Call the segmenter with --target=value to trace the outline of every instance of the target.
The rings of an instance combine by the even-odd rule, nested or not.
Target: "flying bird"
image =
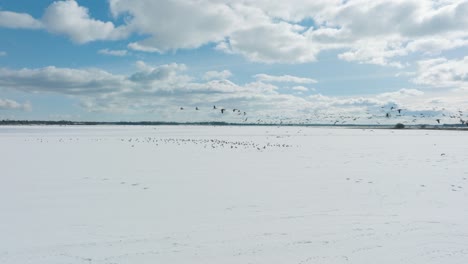
[[[439,125],[440,123],[440,119],[436,119],[436,120],[438,123]]]
[[[225,109],[223,109],[225,108],[221,109],[221,113],[224,114]]]

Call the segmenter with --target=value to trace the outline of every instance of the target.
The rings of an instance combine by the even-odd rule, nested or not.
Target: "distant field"
[[[166,263],[234,264],[243,263],[283,264],[348,263],[409,263],[413,264],[468,263],[468,133],[463,131],[422,130],[353,129],[326,127],[136,126],[0,126],[0,263],[11,264],[94,263],[117,264]]]

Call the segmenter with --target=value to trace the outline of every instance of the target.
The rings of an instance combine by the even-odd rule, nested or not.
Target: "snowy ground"
[[[249,263],[280,264],[331,263],[446,263],[468,263],[468,131],[385,130],[324,128],[264,127],[118,127],[114,126],[82,127],[33,127],[0,127],[0,263],[10,264],[103,263],[108,264],[173,263],[228,264]]]

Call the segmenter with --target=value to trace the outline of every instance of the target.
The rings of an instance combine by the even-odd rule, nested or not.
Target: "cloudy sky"
[[[468,109],[468,0],[292,0],[288,1],[254,0],[70,0],[60,1],[38,0],[0,0],[0,119],[87,120],[237,121],[250,120],[299,120],[311,122],[332,122],[339,117],[355,117],[349,122],[367,123],[384,115],[392,107],[403,109],[405,122],[422,113],[431,119],[442,118]],[[230,110],[223,116],[213,105]],[[241,109],[247,116],[231,112],[233,108]]]

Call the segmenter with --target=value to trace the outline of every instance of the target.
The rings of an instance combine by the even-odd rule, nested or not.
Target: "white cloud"
[[[209,71],[204,74],[203,78],[204,80],[221,79],[227,79],[232,76],[232,73],[228,70],[225,70],[221,71]]]
[[[0,57],[5,56],[7,56],[7,52],[3,51],[0,51]]]
[[[19,110],[30,111],[31,109],[31,104],[28,102],[22,104],[10,99],[4,99],[0,98],[0,110]]]
[[[0,11],[0,27],[12,28],[19,29],[38,29],[42,27],[42,23],[38,20],[34,19],[31,15],[24,13],[18,13],[7,11]]]
[[[48,31],[59,34],[63,34],[69,36],[71,40],[77,43],[84,43],[99,40],[114,40],[126,38],[129,33],[125,27],[118,27],[116,28],[112,22],[105,22],[94,19],[89,16],[89,12],[87,8],[78,5],[77,1],[71,0],[65,1],[57,1],[52,3],[46,10],[42,19],[42,21]]]
[[[115,21],[123,19],[123,25],[117,27],[112,21],[102,21],[92,18],[87,8],[80,6],[75,0],[54,1],[46,10],[40,21],[27,14],[0,10],[0,26],[16,28],[44,28],[53,33],[65,35],[78,44],[99,40],[112,40],[125,39],[131,34],[139,36],[143,39],[129,43],[128,48],[132,50],[163,53],[180,49],[195,49],[208,44],[214,44],[218,50],[232,54],[239,54],[252,61],[268,63],[305,63],[315,61],[321,52],[329,50],[336,50],[340,52],[339,58],[347,61],[397,67],[406,67],[405,58],[412,54],[432,56],[444,51],[468,46],[468,17],[468,0],[445,1],[435,0],[355,0],[351,1],[331,0],[310,1],[294,0],[284,2],[260,0],[233,1],[229,0],[190,0],[182,1],[160,0],[109,0],[109,7]]]
[[[258,25],[252,25],[251,27],[233,32],[226,41],[218,46],[218,49],[233,53],[241,54],[250,60],[259,62],[272,63],[302,63],[315,61],[318,53],[319,49],[302,34],[297,31],[297,26],[283,22],[277,23],[268,22]]]
[[[399,68],[403,68],[402,64],[398,62],[393,62],[389,60],[398,56],[402,56],[408,53],[401,47],[401,43],[397,40],[392,42],[388,39],[378,41],[380,40],[367,40],[357,41],[354,48],[348,51],[342,53],[338,55],[339,58],[346,61],[355,61],[361,63],[373,64],[378,65],[387,66],[391,66]]]
[[[90,17],[89,10],[85,7],[81,6],[74,0],[67,0],[63,1],[56,1],[50,4],[46,9],[41,19],[34,19],[31,15],[24,13],[19,13],[8,11],[0,11],[0,27],[14,28],[19,29],[44,29],[52,33],[64,35],[68,36],[72,41],[80,44],[98,40],[115,40],[127,38],[131,32],[125,25],[117,27],[110,21],[106,22],[94,19]]]
[[[412,53],[433,54],[441,50],[447,50],[468,45],[467,40],[468,34],[464,28],[468,27],[468,21],[463,14],[468,8],[468,1],[441,1],[419,0],[397,1],[386,0],[324,1],[304,1],[298,0],[279,3],[268,1],[250,1],[235,2],[219,0],[206,0],[199,2],[194,7],[194,1],[158,1],[157,7],[151,0],[130,1],[126,0],[111,0],[110,5],[115,16],[129,13],[132,17],[128,26],[139,33],[151,35],[147,39],[132,44],[140,50],[164,52],[170,50],[196,48],[208,43],[217,43],[216,49],[229,53],[241,54],[250,60],[269,63],[301,63],[315,61],[318,53],[325,50],[334,49],[342,50],[340,58],[348,61],[398,67],[404,67],[405,63],[399,62],[400,58]],[[305,26],[301,23],[305,20],[315,21],[313,26]],[[208,19],[218,22],[200,28]]]
[[[465,40],[468,35],[465,29],[468,25],[468,20],[462,14],[468,10],[468,1],[421,1],[417,0],[401,1],[380,0],[372,1],[356,0],[358,1],[349,1],[334,10],[328,18],[334,24],[342,29],[342,40],[348,42],[351,50],[345,52],[341,55],[342,59],[367,63],[400,67],[404,65],[396,61],[391,60],[416,52],[428,54],[443,50],[464,46],[468,44]],[[442,40],[449,39],[451,43]]]
[[[53,92],[67,94],[95,94],[115,92],[121,90],[125,87],[127,81],[124,76],[115,75],[99,69],[83,69],[59,68],[52,66],[42,68],[34,69],[25,68],[18,70],[13,70],[5,68],[0,68],[0,85],[7,88],[13,88],[29,92]]]
[[[408,53],[414,52],[418,52],[422,53],[426,55],[438,55],[443,51],[457,48],[461,47],[468,46],[468,39],[452,39],[441,37],[429,36],[431,37],[426,37],[417,39],[408,43],[408,44],[405,48]]]
[[[304,84],[317,83],[317,81],[311,78],[307,78],[294,76],[290,75],[283,75],[279,76],[264,74],[257,74],[253,77],[260,81],[265,82],[278,82],[293,83]]]
[[[311,1],[297,0],[281,1],[259,0],[245,0],[246,5],[255,7],[262,10],[266,14],[270,17],[274,17],[288,22],[297,23],[316,15],[320,18],[319,14],[323,14],[327,12],[331,9],[333,9],[340,5],[344,1],[340,0],[319,0]]]
[[[162,53],[162,51],[156,48],[148,46],[145,46],[141,44],[134,42],[130,43],[129,43],[127,47],[130,49],[137,51],[147,52],[156,53]]]
[[[318,94],[303,96],[299,93],[290,94],[290,90],[304,92],[311,89],[301,85],[281,87],[276,84],[303,82],[311,83],[312,79],[292,76],[259,75],[273,81],[256,80],[245,84],[240,84],[224,79],[200,81],[203,76],[191,76],[187,74],[187,66],[175,63],[154,66],[141,61],[136,61],[136,72],[126,75],[119,75],[98,69],[78,69],[50,67],[34,69],[0,69],[0,86],[4,89],[13,89],[33,93],[51,93],[62,94],[79,100],[86,111],[133,114],[137,117],[149,112],[155,120],[188,121],[201,120],[242,122],[245,118],[232,112],[222,115],[217,111],[212,109],[213,105],[228,109],[240,109],[249,113],[248,118],[276,122],[287,119],[302,122],[306,120],[313,122],[334,122],[338,119],[361,124],[364,118],[394,123],[397,119],[386,119],[385,114],[392,106],[404,109],[406,121],[417,111],[431,111],[436,114],[441,112],[432,109],[445,107],[454,111],[468,106],[468,90],[459,90],[441,93],[411,89],[402,89],[374,95],[346,96],[329,96]],[[24,105],[3,101],[3,108],[26,109]],[[179,110],[180,106],[185,107],[184,113]],[[203,111],[195,111],[195,107],[199,107]]]
[[[154,67],[150,66],[145,63],[141,61],[137,61],[137,66],[141,71],[131,74],[128,79],[133,82],[137,83],[146,84],[150,85],[156,83],[163,83],[168,87],[164,89],[170,89],[170,85],[178,85],[183,84],[189,81],[191,79],[187,76],[179,74],[183,72],[188,68],[183,64],[172,63],[170,64],[161,65]]]
[[[418,61],[418,70],[415,77],[412,81],[417,84],[426,85],[431,87],[442,88],[468,89],[468,55],[463,58],[458,60],[457,59],[451,60],[444,58],[440,58]]]
[[[118,57],[126,56],[128,52],[126,51],[128,50],[110,50],[106,48],[107,49],[102,49],[97,52],[100,54],[112,56],[120,56]]]
[[[16,89],[27,92],[49,92],[79,96],[108,96],[112,94],[117,94],[130,93],[141,94],[163,92],[185,91],[193,89],[194,85],[190,82],[192,78],[182,73],[186,70],[186,65],[173,63],[155,66],[151,66],[139,60],[136,65],[139,70],[129,75],[116,75],[100,69],[91,68],[87,69],[60,68],[52,66],[42,68],[32,69],[27,68],[16,70],[5,68],[0,68],[0,86],[8,88]]]
[[[379,94],[375,97],[380,98],[389,98],[394,99],[405,98],[409,97],[420,96],[424,95],[424,92],[416,89],[406,89],[404,88],[394,92],[388,92]]]
[[[309,90],[309,88],[302,86],[295,86],[291,88],[292,90],[300,92],[308,92]]]
[[[74,97],[81,101],[81,106],[90,111],[121,113],[140,113],[150,111],[157,113],[163,113],[169,109],[180,106],[202,106],[206,109],[210,109],[213,104],[228,108],[242,108],[253,116],[256,111],[266,113],[278,108],[283,112],[296,112],[298,106],[310,104],[304,99],[299,97],[278,93],[278,87],[270,83],[256,81],[242,85],[237,84],[225,79],[194,82],[198,78],[194,78],[185,74],[187,66],[175,63],[153,66],[138,60],[136,64],[138,71],[128,75],[117,75],[98,69],[77,69],[49,67],[34,69],[0,69],[0,86],[6,89],[14,89],[26,92],[39,93],[50,92]],[[210,111],[200,116],[209,120],[220,118],[219,113]],[[168,114],[168,120],[178,120],[177,112]],[[229,118],[242,118],[242,116],[231,114]],[[218,72],[227,76],[226,72]]]
[[[238,20],[238,15],[227,5],[221,1],[164,1],[160,1],[142,0],[138,1],[122,0],[112,0],[109,2],[111,10],[115,17],[122,14],[132,16],[129,20],[129,26],[138,33],[151,36],[134,44],[135,47],[142,47],[151,48],[163,52],[170,50],[196,48],[210,42],[217,42],[223,40],[235,27]]]

